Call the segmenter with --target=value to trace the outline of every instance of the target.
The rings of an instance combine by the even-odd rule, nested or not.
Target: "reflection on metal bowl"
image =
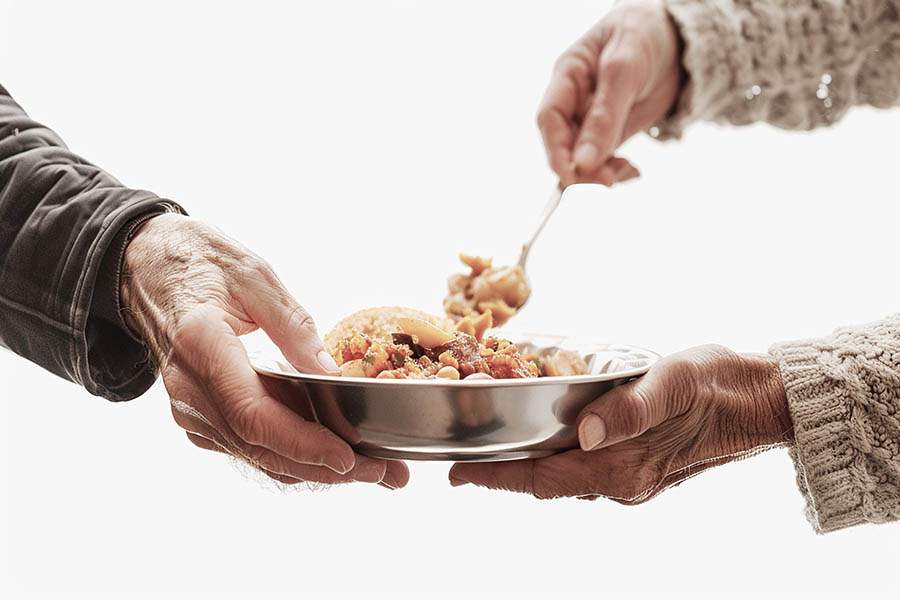
[[[584,406],[613,387],[644,374],[659,357],[654,352],[630,346],[586,344],[553,336],[506,336],[530,352],[552,352],[559,348],[578,351],[587,359],[589,371],[586,375],[529,379],[485,379],[453,381],[440,379],[398,380],[319,376],[299,373],[283,360],[252,356],[252,364],[275,395],[288,400],[290,405],[305,404],[318,421],[345,439],[360,453],[375,457],[420,460],[486,461],[539,457],[577,447],[575,420]]]

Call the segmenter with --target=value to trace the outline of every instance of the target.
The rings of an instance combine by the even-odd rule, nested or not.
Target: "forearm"
[[[839,329],[830,337],[777,344],[770,352],[778,360],[795,432],[795,447],[792,453],[797,468],[799,485],[807,500],[810,519],[818,531],[827,531],[866,522],[882,522],[900,519],[900,314],[868,325]]]
[[[788,129],[809,129],[834,123],[853,105],[864,104],[886,108],[900,103],[900,3],[896,0],[797,0],[664,0],[684,42],[683,65],[687,77],[673,114],[659,126],[661,138],[678,137],[686,125],[699,119],[741,125],[762,121]]]
[[[178,208],[146,191],[128,189],[108,174],[72,153],[55,133],[30,118],[0,86],[0,344],[55,373],[85,386],[89,392],[116,400],[126,399],[143,392],[155,378],[142,344],[130,335],[118,314],[117,302],[118,270],[129,227],[149,216]]]

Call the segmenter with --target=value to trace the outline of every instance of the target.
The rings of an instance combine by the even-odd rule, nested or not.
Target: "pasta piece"
[[[415,337],[420,345],[426,348],[431,348],[446,344],[453,339],[453,335],[449,332],[445,331],[426,321],[415,318],[401,318],[397,320],[402,331]]]

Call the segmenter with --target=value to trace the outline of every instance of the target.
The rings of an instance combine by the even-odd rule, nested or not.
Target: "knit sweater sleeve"
[[[827,338],[778,343],[769,351],[779,362],[795,432],[795,445],[791,452],[796,467],[799,486],[807,501],[807,515],[818,532],[825,532],[866,522],[877,523],[900,519],[900,313],[868,325],[840,329]]]
[[[658,126],[660,138],[679,138],[685,126],[698,119],[741,125],[764,121],[781,128],[806,130],[835,123],[851,106],[863,104],[884,108],[900,103],[900,0],[664,0],[684,43],[682,63],[687,78],[673,113]]]

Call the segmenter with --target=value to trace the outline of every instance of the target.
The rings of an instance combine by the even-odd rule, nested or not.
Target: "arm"
[[[827,338],[774,345],[770,356],[739,355],[717,346],[700,347],[669,356],[654,365],[644,377],[613,389],[585,408],[577,419],[580,449],[536,460],[481,464],[457,464],[449,471],[452,485],[469,484],[528,493],[541,498],[572,496],[591,499],[603,496],[627,504],[639,503],[707,469],[744,458],[776,446],[788,446],[795,463],[799,485],[807,500],[809,518],[819,533],[867,522],[878,523],[900,519],[900,314],[869,325],[842,329]]]
[[[662,136],[678,136],[685,125],[699,119],[741,125],[762,121],[788,129],[810,129],[836,122],[854,105],[867,104],[884,109],[900,102],[900,4],[894,0],[864,0],[856,3],[845,0],[804,0],[788,3],[783,0],[666,0],[668,11],[676,23],[684,45],[682,64],[687,75],[674,114],[661,125]]]
[[[320,483],[371,482],[393,489],[404,486],[409,474],[405,465],[356,455],[345,441],[316,422],[302,400],[257,377],[238,337],[259,327],[266,331],[296,368],[309,372],[332,372],[338,367],[324,349],[311,317],[300,307],[266,263],[213,228],[178,214],[179,207],[148,192],[128,189],[106,173],[70,152],[53,132],[33,122],[0,87],[0,342],[15,352],[111,400],[126,400],[144,392],[153,382],[159,364],[176,422],[186,430],[189,441],[202,448],[228,453],[259,468],[275,480],[289,484],[303,481]]]
[[[577,182],[595,182],[609,185],[636,176],[638,172],[624,159],[613,155],[619,146],[637,132],[649,130],[664,139],[680,136],[687,124],[700,119],[742,125],[762,120],[784,128],[807,129],[836,122],[855,103],[886,107],[900,103],[900,0],[631,0],[617,4],[608,14],[560,57],[537,116],[550,164],[564,186]]]
[[[865,522],[883,522],[900,519],[900,314],[863,326],[839,329],[830,337],[776,344],[770,352],[778,360],[795,433],[795,445],[791,453],[797,469],[799,486],[807,500],[808,516],[818,531],[828,531]]]
[[[132,229],[148,218],[166,212],[178,212],[180,207],[145,191],[129,189],[108,174],[71,152],[54,132],[31,119],[0,86],[0,344],[60,376],[83,385],[90,393],[114,400],[127,400],[143,393],[155,380],[155,370],[144,345],[130,334],[118,311],[118,275],[124,247]]]

